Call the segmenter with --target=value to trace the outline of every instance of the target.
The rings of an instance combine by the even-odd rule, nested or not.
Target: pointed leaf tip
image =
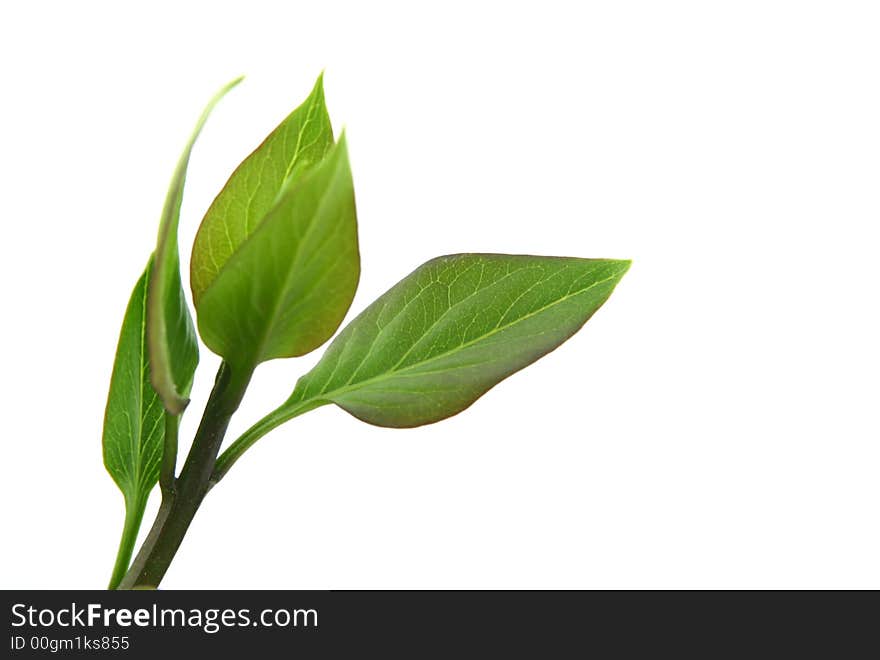
[[[202,296],[234,253],[256,229],[287,187],[289,177],[298,175],[306,169],[303,165],[319,163],[333,145],[332,129],[324,100],[322,76],[319,76],[306,100],[289,114],[245,160],[234,171],[205,214],[194,241],[190,266],[190,281],[194,305],[199,309]]]

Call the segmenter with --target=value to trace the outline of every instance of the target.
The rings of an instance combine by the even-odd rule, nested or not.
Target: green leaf
[[[195,238],[191,262],[191,285],[195,306],[199,307],[202,296],[234,253],[256,229],[291,181],[310,164],[320,161],[333,144],[332,129],[324,101],[323,82],[320,76],[306,101],[291,113],[233,173],[208,210]]]
[[[125,528],[111,588],[115,587],[127,567],[149,493],[158,481],[163,447],[164,432],[162,403],[150,384],[148,355],[145,330],[147,282],[152,266],[152,259],[138,281],[130,298],[121,329],[111,380],[104,420],[103,439],[103,457],[106,468],[124,495],[126,510]]]
[[[345,135],[321,162],[313,166],[288,188],[257,228],[232,256],[203,295],[197,307],[199,330],[206,345],[234,366],[250,368],[265,360],[306,354],[321,345],[333,335],[347,312],[356,290],[360,273],[354,193]]]
[[[177,236],[180,212],[188,164],[194,144],[212,110],[225,94],[243,79],[238,78],[225,86],[211,99],[199,119],[176,166],[166,198],[161,219],[152,272],[149,282],[147,301],[147,334],[151,365],[151,381],[166,410],[175,415],[181,414],[188,402],[188,396],[199,357],[197,341],[192,321],[182,288]]]
[[[374,302],[335,339],[314,369],[300,379],[288,404],[296,407],[311,399],[335,403],[359,419],[383,427],[410,427],[436,422],[464,410],[497,383],[551,351],[575,333],[605,301],[628,268],[629,261],[481,254],[461,254],[437,258],[423,265]]]

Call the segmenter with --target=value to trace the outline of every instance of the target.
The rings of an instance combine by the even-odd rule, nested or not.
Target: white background
[[[3,451],[0,461],[0,587],[104,587],[109,576],[122,519],[122,499],[101,463],[101,422],[117,334],[128,295],[148,256],[171,170],[198,114],[216,88],[242,72],[249,78],[216,109],[193,155],[182,218],[181,249],[185,262],[200,217],[233,168],[307,93],[322,68],[335,129],[347,128],[359,207],[363,274],[352,315],[421,262],[441,253],[479,251],[633,258],[633,267],[608,303],[574,340],[499,386],[463,414],[440,424],[407,431],[372,428],[330,406],[298,419],[262,440],[208,497],[163,584],[167,588],[880,588],[878,376],[878,212],[880,208],[880,22],[875,2],[664,2],[379,4],[251,1],[195,3],[5,3],[0,11],[0,137]],[[229,434],[233,437],[282,400],[321,353],[262,365]],[[219,360],[205,349],[183,435],[191,437]]]

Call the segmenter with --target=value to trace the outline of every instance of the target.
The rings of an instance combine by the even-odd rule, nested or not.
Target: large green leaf
[[[191,284],[194,301],[198,309],[203,295],[229,259],[259,225],[293,178],[310,164],[320,161],[333,144],[332,129],[325,105],[322,77],[319,77],[311,93],[302,105],[295,109],[233,173],[208,210],[195,238],[191,262]]]
[[[125,500],[126,513],[125,524],[117,566],[110,588],[115,586],[127,566],[149,493],[158,481],[163,448],[164,430],[162,405],[150,382],[148,356],[145,329],[147,284],[152,260],[135,286],[126,311],[121,330],[112,374],[105,415],[103,434],[103,457],[106,468],[122,492]]]
[[[152,272],[148,286],[147,309],[147,336],[151,361],[151,381],[166,410],[176,415],[180,414],[188,403],[188,397],[198,359],[198,345],[192,321],[182,288],[177,236],[180,212],[188,164],[194,144],[213,108],[227,92],[243,79],[238,78],[225,86],[211,99],[199,119],[175,168],[163,208]]]
[[[333,335],[347,312],[356,290],[360,272],[354,194],[344,134],[338,143],[321,162],[313,166],[288,187],[257,228],[226,263],[213,282],[203,294],[197,309],[199,330],[206,345],[234,366],[250,368],[265,360],[306,354],[319,346]]]
[[[314,369],[300,379],[287,405],[298,408],[310,400],[332,401],[363,421],[387,427],[410,427],[435,422],[462,411],[498,382],[548,353],[572,336],[606,300],[629,266],[629,261],[480,254],[464,254],[441,257],[427,262],[379,298],[338,335]]]

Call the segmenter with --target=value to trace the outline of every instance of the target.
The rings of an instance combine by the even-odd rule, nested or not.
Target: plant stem
[[[187,459],[175,484],[174,491],[163,495],[163,501],[153,526],[133,563],[119,585],[120,590],[141,587],[157,587],[167,570],[208,490],[218,453],[231,417],[238,407],[252,375],[253,369],[244,369],[237,372],[224,362],[221,366]]]
[[[175,486],[175,476],[178,445],[178,434],[180,417],[165,410],[164,417],[165,424],[164,437],[164,443],[159,483],[164,498],[173,493]]]
[[[144,507],[126,502],[126,509],[123,529],[115,563],[108,589],[116,589],[126,572],[131,558],[143,515]]]

